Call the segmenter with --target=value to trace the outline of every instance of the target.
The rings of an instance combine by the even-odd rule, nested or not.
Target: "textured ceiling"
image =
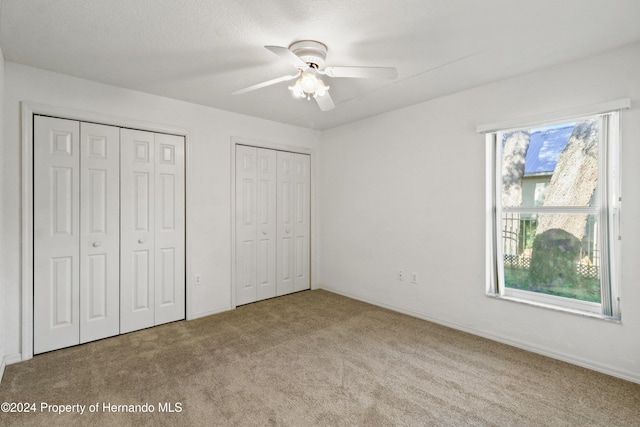
[[[101,82],[309,128],[324,129],[483,84],[590,55],[640,40],[640,0],[625,0],[227,0],[0,0],[0,43],[6,60]],[[300,39],[316,39],[328,45],[327,66],[395,66],[400,76],[394,81],[370,79],[326,79],[337,108],[323,113],[314,102],[291,98],[286,82],[239,96],[229,95],[236,90],[296,71],[262,46],[267,45],[287,46]]]

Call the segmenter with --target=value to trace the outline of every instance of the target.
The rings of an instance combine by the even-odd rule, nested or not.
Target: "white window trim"
[[[620,295],[620,218],[621,202],[619,160],[620,156],[619,110],[630,108],[631,104],[629,98],[601,104],[526,118],[478,126],[476,131],[486,134],[486,243],[486,292],[488,296],[535,306],[619,322],[621,318]],[[609,287],[611,296],[610,308],[604,308],[603,304],[508,288],[499,285],[498,275],[503,269],[503,260],[498,255],[498,243],[500,239],[500,233],[497,226],[497,219],[501,213],[496,198],[500,192],[496,178],[496,167],[499,162],[496,138],[497,133],[519,128],[548,126],[552,124],[570,121],[574,118],[610,114],[607,129],[610,145],[608,154],[605,158],[608,178],[600,181],[606,183],[608,196],[601,206],[607,210],[610,229],[608,234],[610,277]],[[527,212],[535,208],[526,208]],[[568,210],[562,207],[563,212]]]
[[[494,132],[529,127],[541,127],[568,121],[574,118],[592,115],[597,115],[631,108],[631,100],[627,98],[617,100],[589,106],[570,109],[561,111],[545,113],[533,116],[480,125],[475,128],[478,133],[490,134]]]

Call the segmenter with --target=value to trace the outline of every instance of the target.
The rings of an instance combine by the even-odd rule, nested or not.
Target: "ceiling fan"
[[[334,66],[325,67],[325,62],[327,51],[326,45],[317,41],[309,40],[303,40],[292,43],[288,48],[277,46],[264,46],[270,51],[281,58],[287,61],[298,70],[296,74],[284,76],[250,86],[231,93],[235,95],[242,94],[279,83],[296,79],[296,84],[288,87],[296,97],[309,99],[314,98],[322,111],[332,110],[336,106],[328,92],[329,87],[318,77],[324,75],[334,78],[369,78],[394,79],[398,76],[396,68],[390,67]]]

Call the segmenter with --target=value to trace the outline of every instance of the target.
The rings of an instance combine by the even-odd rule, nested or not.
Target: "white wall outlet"
[[[418,282],[417,274],[416,272],[412,272],[411,278],[411,282],[414,284],[417,284]]]
[[[399,281],[403,281],[404,279],[404,274],[403,270],[398,270],[398,279]]]
[[[201,285],[201,276],[198,274],[197,273],[194,277],[194,284],[197,285]]]

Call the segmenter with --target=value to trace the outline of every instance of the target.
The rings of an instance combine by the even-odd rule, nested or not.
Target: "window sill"
[[[602,320],[618,324],[622,323],[621,318],[615,318],[603,315],[603,314],[584,311],[550,304],[537,301],[533,301],[513,296],[488,293],[487,292],[486,297],[532,306],[554,311],[572,314],[575,315]]]

